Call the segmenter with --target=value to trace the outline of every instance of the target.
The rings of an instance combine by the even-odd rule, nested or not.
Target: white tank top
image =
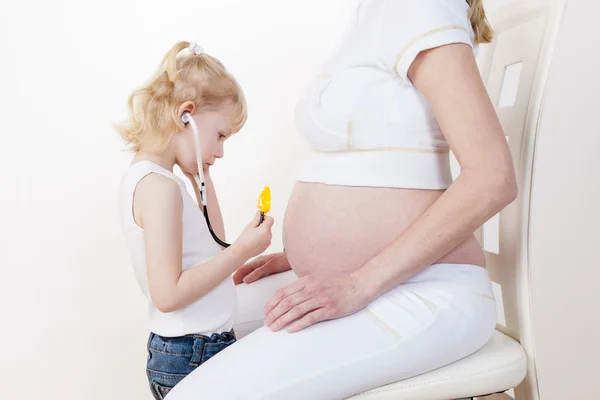
[[[235,287],[232,279],[228,278],[218,286],[201,298],[184,308],[170,313],[164,313],[158,310],[151,301],[147,276],[145,253],[144,230],[138,226],[133,217],[133,196],[138,183],[148,174],[157,173],[173,180],[180,186],[183,202],[182,270],[186,270],[206,262],[222,250],[212,237],[208,229],[203,213],[187,191],[185,182],[171,172],[150,161],[142,161],[132,165],[123,178],[120,187],[120,214],[122,230],[125,237],[138,284],[148,300],[150,331],[161,336],[172,337],[190,334],[201,334],[209,336],[213,333],[218,333],[231,330],[236,312],[237,301]]]

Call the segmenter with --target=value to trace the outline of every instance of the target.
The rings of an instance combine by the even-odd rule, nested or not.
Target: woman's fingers
[[[233,280],[235,285],[237,285],[241,284],[244,280],[244,278],[254,270],[253,266],[246,264],[239,268],[233,275]]]
[[[317,299],[310,298],[309,300],[299,303],[277,318],[269,325],[266,325],[274,332],[284,328],[290,324],[296,321],[301,319],[313,311],[321,308],[320,304]]]
[[[266,266],[264,266],[253,271],[243,278],[243,282],[247,284],[251,283],[269,274],[268,270],[267,270]]]
[[[281,317],[287,314],[292,314],[287,316],[289,317],[293,316],[300,317],[297,314],[301,312],[307,305],[304,303],[311,298],[305,291],[300,291],[283,299],[267,316],[265,320],[265,324],[268,328],[273,324],[278,322]],[[307,313],[309,310],[306,310]]]
[[[285,286],[279,288],[267,303],[264,308],[264,312],[268,320],[269,315],[273,309],[278,306],[281,301],[287,297],[293,295],[293,294],[303,290],[305,286],[305,283],[303,279],[300,279],[295,282]]]
[[[243,278],[243,282],[247,284],[251,283],[265,276],[276,272],[274,267],[275,263],[270,260],[262,266],[254,270],[247,275]]]
[[[295,321],[289,325],[286,329],[287,332],[292,333],[297,332],[319,322],[332,319],[328,317],[328,312],[326,308],[318,308],[313,311],[306,314],[301,318]]]
[[[265,256],[255,258],[254,260],[248,262],[241,267],[235,272],[233,276],[233,280],[235,285],[241,284],[244,280],[244,278],[265,264]]]
[[[275,331],[286,327],[288,332],[296,332],[321,321],[339,318],[352,314],[365,307],[372,299],[361,292],[357,282],[354,277],[348,274],[339,274],[341,275],[324,277],[306,276],[294,283],[278,290],[265,307],[266,317],[265,324]]]

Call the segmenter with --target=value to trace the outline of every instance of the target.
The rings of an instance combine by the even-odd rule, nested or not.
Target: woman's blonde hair
[[[157,73],[147,85],[136,90],[130,95],[128,104],[130,115],[126,122],[115,127],[125,142],[136,152],[142,149],[159,153],[165,150],[173,137],[182,127],[177,108],[186,101],[192,101],[196,108],[195,112],[210,110],[216,110],[220,107],[229,104],[233,105],[236,109],[237,118],[234,122],[234,132],[240,131],[247,119],[247,109],[245,97],[241,88],[235,79],[217,59],[204,53],[198,54],[192,51],[185,55],[178,56],[181,51],[190,48],[190,42],[180,41],[164,57]]]
[[[494,33],[492,29],[487,20],[483,5],[483,0],[466,0],[470,7],[469,12],[469,16],[473,30],[475,34],[475,41],[477,44],[490,43],[493,39]]]

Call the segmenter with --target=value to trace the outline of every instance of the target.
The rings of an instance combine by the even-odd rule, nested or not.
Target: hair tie
[[[204,53],[204,49],[200,46],[194,42],[191,42],[188,48],[191,54],[199,55]]]

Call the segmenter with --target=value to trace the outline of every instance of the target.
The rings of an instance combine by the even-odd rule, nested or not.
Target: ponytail
[[[492,29],[487,20],[483,5],[483,0],[466,0],[470,7],[469,12],[469,17],[471,22],[472,28],[475,34],[475,42],[478,44],[490,43],[493,39],[494,33]]]

